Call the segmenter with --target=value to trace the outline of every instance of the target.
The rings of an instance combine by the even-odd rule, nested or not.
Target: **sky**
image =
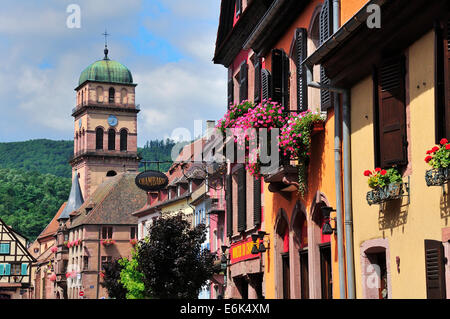
[[[212,63],[220,10],[220,0],[39,0],[2,0],[0,18],[0,142],[20,141],[43,138],[59,140],[73,140],[73,119],[70,112],[75,106],[75,88],[81,73],[88,65],[103,58],[104,40],[102,34],[106,30],[110,34],[108,38],[109,58],[127,66],[132,73],[136,88],[136,103],[140,105],[141,111],[138,115],[138,145],[142,146],[147,140],[171,137],[176,128],[186,128],[193,133],[195,120],[217,120],[223,116],[226,106],[226,68]],[[72,20],[77,14],[72,8],[73,3],[80,9],[79,20]]]

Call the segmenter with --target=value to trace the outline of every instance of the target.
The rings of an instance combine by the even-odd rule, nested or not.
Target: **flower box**
[[[369,205],[380,204],[388,201],[397,199],[401,198],[404,194],[404,186],[403,188],[404,183],[393,183],[383,187],[378,187],[373,190],[368,192],[366,196],[366,199]]]
[[[105,246],[109,246],[115,244],[115,240],[111,239],[104,239],[106,240],[102,240],[101,243],[101,244]]]
[[[433,186],[441,186],[447,183],[450,179],[450,168],[446,167],[448,168],[441,168],[431,169],[426,171],[425,176],[426,183],[428,187]]]

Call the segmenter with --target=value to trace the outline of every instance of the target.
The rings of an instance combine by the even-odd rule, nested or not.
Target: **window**
[[[99,87],[96,88],[97,101],[98,103],[102,103],[103,101],[103,88],[99,86]]]
[[[248,99],[248,65],[245,61],[241,64],[239,74],[239,101],[241,102]]]
[[[179,184],[177,187],[177,196],[180,197],[181,195],[181,187]]]
[[[115,99],[115,90],[114,88],[110,88],[109,91],[109,103],[114,103]]]
[[[89,257],[87,256],[83,256],[83,270],[88,270],[89,268]]]
[[[405,62],[403,57],[395,57],[384,61],[378,67],[374,78],[375,100],[375,113],[374,117],[376,122],[374,126],[375,130],[375,165],[384,168],[396,165],[407,165],[407,146],[406,123],[405,90]]]
[[[108,171],[106,175],[108,177],[112,177],[117,175],[117,172],[116,172],[112,170],[110,171]]]
[[[115,150],[115,139],[116,133],[114,129],[109,129],[108,132],[108,150]]]
[[[438,144],[442,138],[450,138],[450,58],[450,18],[446,21],[441,21],[437,23],[435,28],[436,42],[436,52],[435,65],[436,81],[435,98],[436,140],[436,144]]]
[[[96,149],[99,150],[103,150],[103,138],[104,132],[103,128],[98,127],[97,129],[96,127]]]
[[[1,243],[0,246],[0,254],[10,254],[10,243]]]
[[[258,178],[254,177],[253,180],[254,181],[253,186],[253,222],[255,226],[258,225],[258,227],[261,223],[261,214],[262,210],[261,195],[261,180]]]
[[[246,195],[246,171],[244,166],[242,166],[238,171],[237,176],[238,192],[237,197],[238,195],[237,201],[238,199],[238,232],[242,232],[246,230]]]
[[[112,239],[113,231],[113,227],[102,227],[102,239]]]
[[[136,239],[137,237],[137,227],[134,226],[130,228],[130,239]]]
[[[13,263],[15,264],[11,264],[11,275],[16,276],[20,275],[21,273],[21,264],[19,264]]]
[[[234,80],[232,76],[233,75],[229,75],[228,80],[228,103],[227,108],[230,108],[234,103]],[[231,69],[230,67],[229,73],[231,74]]]
[[[102,256],[101,259],[101,265],[103,270],[105,269],[105,265],[112,262],[112,256]]]
[[[272,70],[271,75],[272,85],[272,100],[279,103],[285,107],[285,108],[289,108],[289,58],[283,50],[279,49],[273,49],[272,52]]]
[[[127,141],[128,133],[126,129],[121,129],[120,134],[120,151],[127,151]]]
[[[229,174],[226,177],[226,189],[225,193],[226,203],[226,210],[227,230],[227,234],[230,238],[233,234],[233,220],[232,197],[232,176],[233,175]]]

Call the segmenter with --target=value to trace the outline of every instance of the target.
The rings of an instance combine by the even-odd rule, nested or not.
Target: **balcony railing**
[[[90,156],[88,155],[103,156],[109,156],[130,157],[138,157],[138,153],[136,152],[126,151],[112,150],[92,149],[88,149],[78,152],[74,153],[72,157],[69,159],[70,161],[78,157],[85,155]]]
[[[72,109],[72,113],[74,113],[84,107],[89,106],[99,107],[114,108],[119,108],[121,109],[126,108],[140,110],[140,104],[128,103],[116,103],[102,102],[90,101],[88,102],[84,102],[79,104],[74,108]]]

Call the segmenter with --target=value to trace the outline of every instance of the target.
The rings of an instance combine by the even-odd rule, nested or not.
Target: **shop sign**
[[[166,175],[165,174],[158,171],[148,170],[150,171],[147,171],[143,172],[136,176],[135,182],[138,187],[148,192],[151,191],[156,191],[160,190],[164,188],[168,185],[168,179]]]
[[[254,244],[251,238],[252,237],[250,237],[245,240],[235,243],[231,244],[230,253],[231,251],[231,264],[233,264],[240,261],[252,259],[256,258],[260,258],[261,254],[262,253],[256,254],[252,254],[251,251],[253,247]],[[259,238],[256,243],[257,247],[259,247]]]

